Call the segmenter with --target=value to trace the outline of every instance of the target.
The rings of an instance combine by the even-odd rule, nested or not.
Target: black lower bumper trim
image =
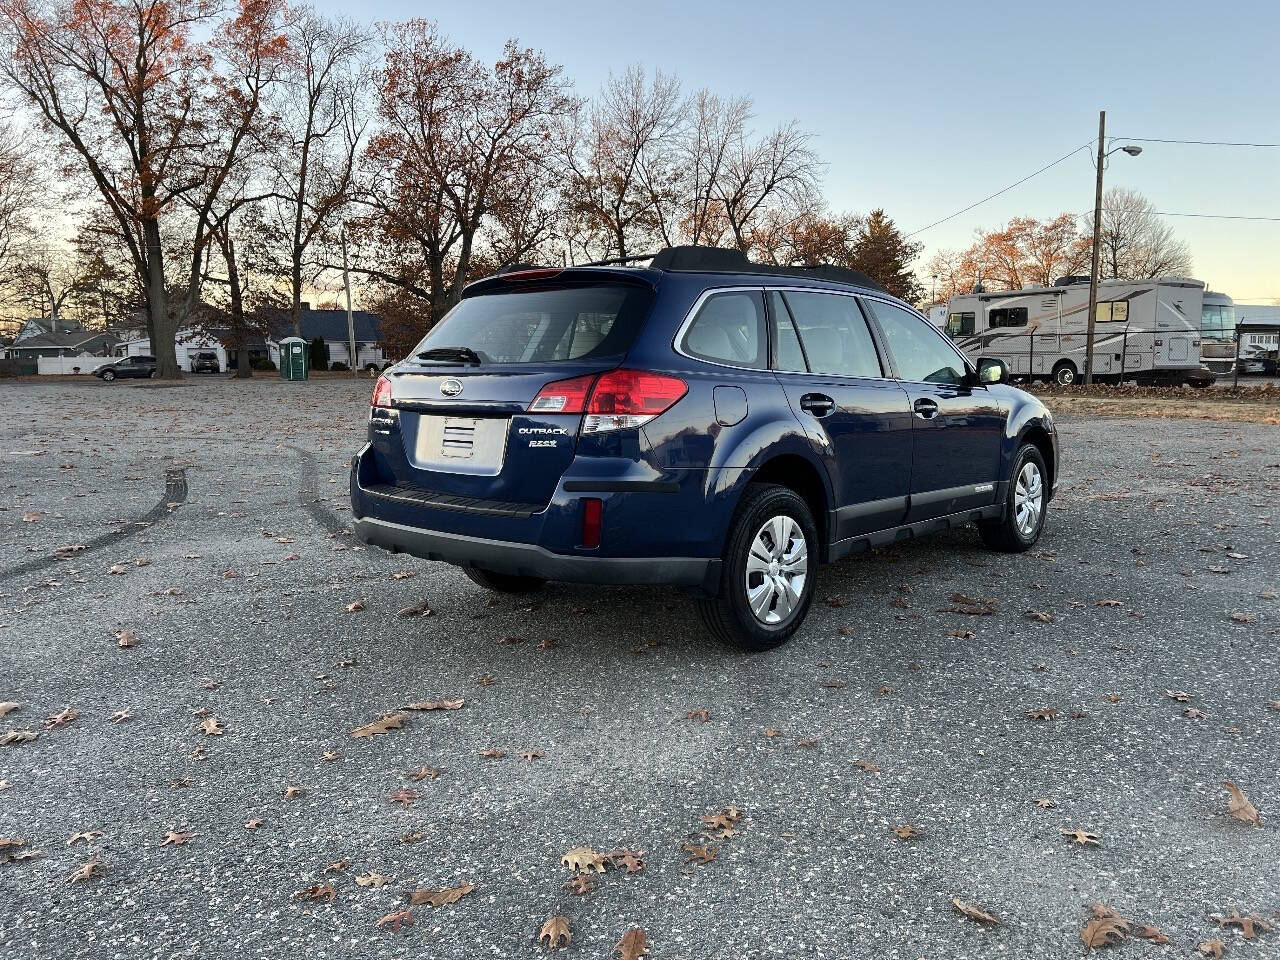
[[[721,560],[717,558],[662,557],[650,558],[614,558],[556,554],[537,545],[480,538],[412,527],[370,517],[355,520],[354,532],[361,541],[390,551],[467,567],[475,567],[502,573],[578,583],[693,586],[711,592],[718,589]]]
[[[632,480],[612,481],[570,480],[564,482],[563,487],[566,492],[639,492],[662,493],[678,493],[680,488],[678,483],[671,481],[654,481]]]

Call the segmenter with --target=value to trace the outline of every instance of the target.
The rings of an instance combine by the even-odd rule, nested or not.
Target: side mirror
[[[1009,369],[1002,360],[995,358],[979,358],[977,365],[978,380],[983,386],[1008,382],[1009,378]]]

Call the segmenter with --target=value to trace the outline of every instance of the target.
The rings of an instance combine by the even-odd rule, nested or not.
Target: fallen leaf
[[[96,858],[94,858],[71,873],[64,881],[69,884],[80,882],[102,875],[101,862]]]
[[[574,873],[570,879],[562,886],[575,895],[582,896],[593,891],[595,886],[592,876],[584,873]]]
[[[69,725],[77,719],[79,715],[77,710],[68,707],[58,713],[46,717],[45,724],[46,729],[53,729]]]
[[[33,741],[39,738],[39,732],[28,730],[10,730],[0,737],[0,746]]]
[[[781,734],[781,730],[773,728],[765,728],[763,732],[763,736],[768,739],[776,738]]]
[[[1049,708],[1043,708],[1028,710],[1025,714],[1027,718],[1039,721],[1045,721],[1055,719],[1061,712],[1058,708]]]
[[[1230,614],[1230,619],[1235,622],[1243,624],[1251,624],[1256,623],[1257,619],[1254,614],[1246,612],[1234,612]]]
[[[717,852],[715,848],[703,845],[697,845],[690,843],[684,843],[681,848],[688,855],[684,861],[688,864],[696,863],[700,865],[704,865],[711,862],[716,858]]]
[[[418,792],[414,790],[406,788],[401,788],[388,795],[388,802],[400,804],[403,808],[413,804],[419,796]]]
[[[1193,707],[1189,707],[1183,710],[1183,715],[1188,718],[1195,719],[1206,719],[1211,718],[1209,714]]]
[[[1046,798],[1042,798],[1036,801],[1036,806],[1041,809],[1050,809],[1056,806],[1055,802]]]
[[[1147,940],[1157,944],[1166,944],[1170,943],[1169,938],[1163,934],[1160,930],[1152,926],[1144,924],[1140,924],[1134,929],[1133,934],[1135,938]]]
[[[380,888],[393,881],[391,876],[381,874],[375,871],[370,871],[355,878],[355,882],[360,886],[365,887]]]
[[[433,610],[429,605],[428,601],[424,600],[418,603],[402,609],[398,612],[398,616],[402,618],[424,617],[433,615]]]
[[[604,856],[591,848],[583,846],[571,849],[562,857],[561,862],[563,866],[576,873],[588,873],[592,872],[601,873],[605,872],[605,860]]]
[[[643,851],[633,850],[615,850],[602,855],[613,867],[623,869],[626,874],[631,875],[642,871],[645,865]]]
[[[894,827],[892,831],[897,838],[901,840],[910,840],[918,838],[921,834],[919,830],[912,824],[907,824]]]
[[[0,702],[0,718],[8,714],[8,713],[16,711],[20,709],[21,704],[17,702]]]
[[[650,953],[645,931],[641,928],[632,928],[626,932],[613,949],[618,952],[620,960],[635,960]]]
[[[521,751],[519,754],[519,758],[524,761],[530,763],[535,759],[540,759],[545,757],[544,751],[533,749]]]
[[[400,712],[394,712],[385,715],[376,720],[352,730],[350,735],[354,738],[368,738],[373,736],[386,734],[393,730],[402,728],[407,715]]]
[[[357,612],[363,610],[365,607],[365,602],[362,598],[354,601],[350,602],[345,605],[345,610],[348,612]]]
[[[1237,820],[1257,826],[1261,826],[1259,812],[1249,800],[1240,787],[1230,781],[1224,781],[1223,784],[1230,794],[1227,813]]]
[[[336,890],[331,883],[323,883],[308,887],[294,894],[295,899],[310,902],[322,901],[331,902],[336,898]]]
[[[854,765],[863,772],[870,773],[877,773],[881,772],[881,768],[876,764],[866,760],[859,759],[854,761]]]
[[[1222,957],[1226,949],[1226,945],[1222,940],[1214,938],[1206,940],[1200,943],[1197,950],[1203,955],[1218,958]]]
[[[225,729],[215,716],[211,715],[204,718],[199,725],[199,729],[207,736],[221,736]]]
[[[282,793],[283,799],[293,799],[299,797],[305,796],[307,792],[306,788],[294,785],[289,785]]]
[[[412,711],[449,711],[458,710],[462,708],[465,702],[462,698],[450,700],[426,701],[407,705],[404,709]]]
[[[323,869],[322,873],[326,875],[340,872],[350,865],[350,858],[343,858],[329,864]]]
[[[425,779],[433,779],[439,776],[443,771],[429,766],[425,766],[408,774],[408,778],[417,781],[421,781]]]
[[[134,631],[127,629],[121,629],[114,634],[119,648],[126,649],[134,647],[137,642],[137,636]]]
[[[1102,607],[1119,607],[1123,605],[1122,601],[1111,599],[1103,599],[1096,601],[1095,606]]]
[[[255,830],[259,828],[264,824],[264,820],[260,818],[252,818],[244,823],[244,829]]]
[[[538,939],[548,949],[567,947],[572,941],[571,925],[566,917],[562,915],[556,915],[547,919],[542,925],[539,932]]]
[[[393,932],[399,932],[402,926],[411,926],[413,922],[411,911],[405,910],[386,914],[377,921],[376,926],[379,928],[389,927]]]
[[[1216,914],[1210,915],[1221,927],[1226,928],[1234,926],[1239,927],[1245,940],[1254,940],[1259,932],[1266,932],[1273,929],[1272,925],[1264,919],[1254,914],[1240,914],[1237,909],[1233,908],[1230,914],[1224,915]]]
[[[686,713],[686,719],[691,720],[698,720],[704,723],[708,722],[710,717],[709,711],[705,708],[700,708],[691,710]]]
[[[953,898],[953,908],[965,917],[980,923],[995,925],[1001,924],[1001,919],[972,904]]]
[[[1031,610],[1024,615],[1028,618],[1043,623],[1050,623],[1054,621],[1053,615],[1047,611],[1041,611]]]
[[[181,846],[190,843],[194,837],[194,833],[167,830],[160,846],[168,845]]]
[[[1166,696],[1178,702],[1186,702],[1191,699],[1190,694],[1180,690],[1170,690],[1166,689]]]
[[[1073,830],[1068,830],[1062,827],[1059,832],[1063,836],[1072,840],[1075,844],[1083,846],[1100,846],[1098,835],[1086,831],[1080,828]]]
[[[92,843],[103,836],[103,832],[95,830],[73,833],[66,842],[68,846],[83,842],[84,843]]]
[[[439,907],[453,904],[474,890],[474,884],[467,883],[457,887],[437,890],[427,889],[416,889],[410,892],[409,898],[411,905],[420,905],[427,904],[434,907]]]

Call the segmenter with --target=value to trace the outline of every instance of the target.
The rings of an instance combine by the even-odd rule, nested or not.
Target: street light
[[[1103,174],[1106,158],[1117,151],[1136,157],[1142,152],[1142,147],[1134,145],[1124,145],[1107,151],[1105,137],[1105,111],[1100,111],[1099,126],[1092,254],[1085,365],[1085,385],[1091,385],[1093,381],[1093,368],[1100,246],[1100,225],[1103,188]]]

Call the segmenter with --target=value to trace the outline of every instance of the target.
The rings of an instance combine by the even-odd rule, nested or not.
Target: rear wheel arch
[[[802,498],[808,506],[818,530],[819,548],[822,554],[828,541],[828,524],[830,504],[830,494],[818,468],[804,457],[797,454],[783,454],[772,457],[760,465],[750,477],[749,482],[757,484],[773,484],[789,488]]]

